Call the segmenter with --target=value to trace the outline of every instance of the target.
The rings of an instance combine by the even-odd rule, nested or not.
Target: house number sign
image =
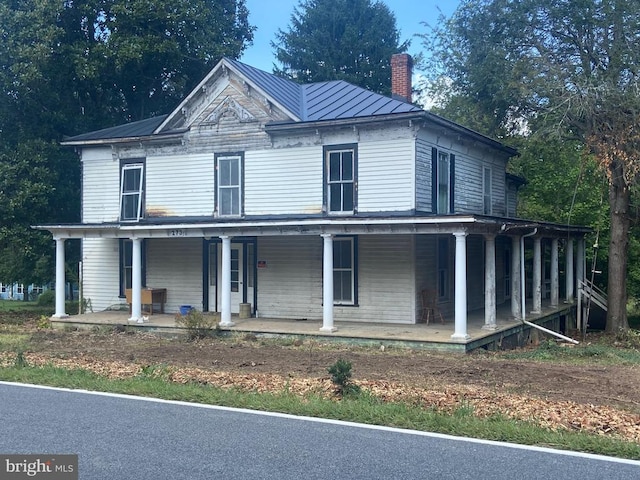
[[[184,237],[188,234],[187,233],[185,229],[173,229],[168,231],[168,236],[173,237]]]

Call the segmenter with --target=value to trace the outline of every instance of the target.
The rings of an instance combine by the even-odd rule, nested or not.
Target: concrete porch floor
[[[445,323],[432,322],[428,325],[422,324],[389,324],[339,321],[334,323],[338,330],[330,334],[319,330],[322,325],[321,319],[296,320],[292,319],[254,318],[241,319],[236,316],[232,318],[235,326],[222,328],[223,333],[251,333],[258,336],[283,337],[301,337],[312,338],[318,341],[339,341],[353,343],[376,345],[401,345],[409,347],[462,352],[466,352],[479,348],[500,349],[506,339],[506,346],[515,346],[526,341],[530,327],[510,317],[510,308],[508,304],[497,307],[497,330],[484,330],[484,310],[475,311],[468,314],[468,341],[451,340],[454,329],[454,318],[445,318]],[[125,325],[130,329],[174,336],[184,335],[185,329],[176,324],[175,314],[150,314],[143,323],[128,322],[128,311],[103,311],[70,316],[62,319],[52,318],[52,325],[57,328],[67,327],[85,329],[108,326]],[[561,304],[557,307],[551,307],[548,301],[543,303],[542,314],[531,314],[527,308],[526,320],[558,331],[562,318],[575,319],[575,304]]]

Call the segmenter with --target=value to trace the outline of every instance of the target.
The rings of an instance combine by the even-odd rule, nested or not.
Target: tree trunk
[[[629,328],[627,316],[627,273],[630,219],[628,214],[630,201],[630,191],[625,181],[623,173],[623,165],[617,160],[610,165],[611,174],[609,190],[610,220],[610,237],[608,267],[608,308],[606,328],[606,332],[615,334],[621,331],[627,331]]]

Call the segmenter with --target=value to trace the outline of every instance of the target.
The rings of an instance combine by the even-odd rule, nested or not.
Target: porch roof
[[[260,236],[342,234],[450,234],[461,231],[470,234],[491,234],[520,235],[531,233],[536,229],[538,234],[552,236],[581,236],[592,230],[587,227],[506,218],[458,214],[460,215],[434,216],[341,217],[289,218],[271,219],[267,218],[245,219],[179,218],[147,219],[138,223],[90,223],[37,225],[32,228],[50,231],[56,238],[185,238],[208,238],[226,235],[235,237],[242,236]]]

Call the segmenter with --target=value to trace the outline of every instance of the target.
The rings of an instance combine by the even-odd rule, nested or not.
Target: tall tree
[[[432,47],[445,75],[451,79],[454,90],[470,98],[486,112],[490,113],[502,127],[522,128],[523,122],[535,120],[543,127],[536,133],[561,134],[565,138],[576,139],[593,155],[609,180],[610,232],[608,275],[609,307],[606,331],[615,332],[628,329],[626,305],[631,192],[640,170],[640,131],[637,127],[640,116],[640,3],[621,0],[463,0],[455,14],[435,30]]]
[[[0,0],[0,282],[44,282],[52,277],[52,243],[48,235],[29,229],[34,224],[75,222],[79,220],[80,165],[76,153],[57,144],[63,137],[167,112],[174,107],[222,56],[237,58],[252,40],[254,27],[250,26],[244,0]]]
[[[395,16],[382,1],[360,0],[301,0],[291,16],[291,23],[287,32],[279,30],[272,44],[281,67],[276,67],[273,72],[303,83],[333,80],[344,80],[382,94],[389,94],[391,90],[390,58],[393,54],[405,52],[409,45],[408,41],[400,43],[400,34],[397,28]]]

